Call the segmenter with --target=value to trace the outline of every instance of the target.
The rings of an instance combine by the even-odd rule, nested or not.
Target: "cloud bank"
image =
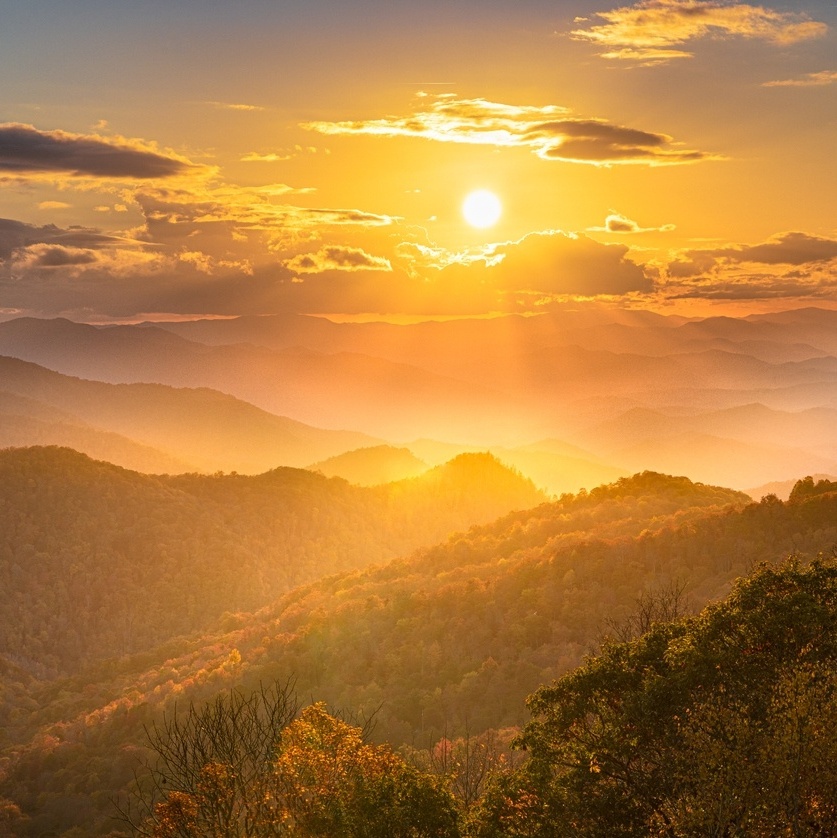
[[[754,245],[739,244],[711,249],[687,250],[669,263],[665,271],[667,282],[664,292],[670,296],[715,299],[763,299],[793,297],[831,297],[837,287],[837,240],[798,232],[786,232]]]

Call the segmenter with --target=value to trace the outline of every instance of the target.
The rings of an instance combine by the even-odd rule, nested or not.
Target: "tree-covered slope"
[[[228,475],[148,476],[95,461],[68,449],[47,448],[0,450],[0,622],[0,653],[39,676],[71,673],[90,661],[142,651],[180,634],[207,630],[222,613],[257,609],[296,586],[331,573],[383,562],[512,509],[531,506],[543,498],[530,483],[486,456],[466,455],[417,479],[369,490],[300,469],[278,469],[258,476]]]

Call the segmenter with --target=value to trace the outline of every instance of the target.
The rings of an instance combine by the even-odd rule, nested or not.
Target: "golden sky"
[[[96,321],[292,312],[373,317],[479,315],[500,312],[539,312],[584,301],[698,314],[837,302],[837,4],[824,0],[764,4],[707,0],[641,0],[637,2],[435,2],[300,0],[285,2],[35,0],[4,11],[0,42],[0,317],[30,314]],[[474,190],[490,190],[502,203],[501,219],[490,227],[471,227],[460,212],[463,201]]]

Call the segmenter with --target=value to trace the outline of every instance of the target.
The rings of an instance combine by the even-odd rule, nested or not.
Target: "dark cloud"
[[[709,299],[768,299],[798,297],[830,297],[837,285],[837,240],[814,236],[799,232],[791,232],[778,235],[762,243],[754,245],[738,245],[712,249],[688,251],[669,263],[666,270],[667,282],[665,294],[672,297],[703,297]]]
[[[92,135],[82,135],[61,131],[41,131],[30,125],[15,123],[0,124],[0,172],[21,175],[36,173],[66,173],[76,176],[141,179],[164,178],[182,174],[194,167],[187,161],[155,151],[138,142],[125,140],[116,141]]]
[[[359,248],[335,245],[326,247],[315,253],[301,254],[284,263],[286,267],[298,273],[320,273],[331,270],[350,271],[374,270],[379,271],[391,271],[392,267],[390,261],[384,258],[372,255]]]
[[[837,259],[837,240],[809,235],[801,232],[787,232],[755,245],[737,245],[711,249],[691,250],[669,264],[669,274],[673,276],[686,277],[709,271],[720,261],[728,263],[755,263],[767,265],[812,265]]]
[[[631,233],[639,231],[639,227],[637,223],[621,216],[611,215],[606,220],[606,228],[608,232],[623,233]]]
[[[15,269],[54,268],[92,264],[98,260],[95,251],[79,248],[45,244],[36,244],[16,252],[15,257]]]
[[[672,139],[666,135],[629,128],[596,120],[578,120],[569,119],[548,122],[535,126],[528,136],[543,143],[540,153],[542,157],[572,161],[614,162],[631,160],[638,161],[653,159],[658,161],[679,162],[698,161],[707,157],[705,153],[694,151],[678,151],[664,148]]]
[[[665,135],[627,128],[595,120],[566,119],[542,123],[533,127],[528,134],[533,137],[553,137],[579,138],[602,141],[611,144],[623,146],[660,147],[672,139]]]
[[[788,232],[764,243],[752,246],[742,246],[714,251],[712,255],[740,262],[754,262],[773,265],[780,264],[801,265],[826,261],[837,258],[837,240],[811,236],[801,232]]]
[[[61,228],[51,224],[40,227],[15,220],[0,218],[0,260],[8,259],[16,250],[38,244],[58,244],[68,247],[95,249],[105,248],[128,243],[125,239],[105,234],[95,229],[77,227]]]

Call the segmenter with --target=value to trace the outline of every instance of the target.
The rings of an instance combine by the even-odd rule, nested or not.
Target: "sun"
[[[491,191],[480,189],[468,194],[462,204],[462,213],[467,223],[476,228],[487,228],[493,226],[499,219],[502,213],[502,205],[499,198]]]

